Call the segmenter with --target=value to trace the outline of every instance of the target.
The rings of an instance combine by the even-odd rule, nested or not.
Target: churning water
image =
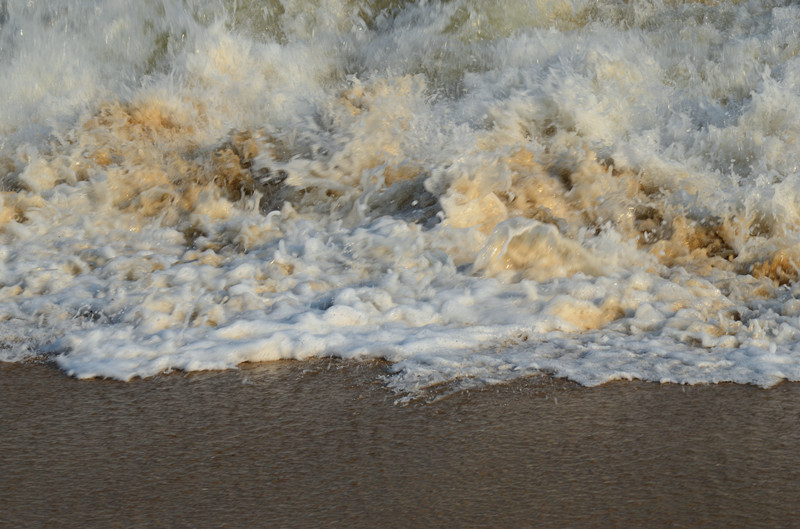
[[[233,367],[242,362],[332,355],[348,358],[384,357],[392,363],[392,386],[408,391],[442,382],[487,383],[545,371],[589,385],[623,377],[689,383],[727,381],[765,385],[800,377],[800,9],[783,1],[576,0],[312,1],[55,0],[48,2],[5,0],[0,8],[0,360],[49,357],[74,376],[128,379],[174,369],[197,370]]]

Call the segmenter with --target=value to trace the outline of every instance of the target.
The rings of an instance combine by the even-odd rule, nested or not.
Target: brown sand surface
[[[785,383],[768,390],[732,384],[685,386],[619,381],[590,389],[547,376],[451,395],[431,403],[421,399],[401,407],[380,380],[385,364],[322,360],[248,365],[232,371],[163,375],[126,383],[107,380],[75,380],[47,365],[0,364],[0,528],[73,528],[470,527],[798,527],[800,510],[800,384]]]

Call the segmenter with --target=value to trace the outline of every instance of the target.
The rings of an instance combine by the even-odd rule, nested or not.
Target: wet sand
[[[416,401],[401,407],[379,379],[387,366],[323,360],[247,365],[235,371],[164,375],[130,382],[72,379],[48,365],[0,364],[0,528],[287,527],[797,527],[800,502],[800,384],[782,384],[769,390],[730,384],[691,387],[622,381],[594,388],[579,387],[567,381],[544,377],[452,395],[434,402]]]

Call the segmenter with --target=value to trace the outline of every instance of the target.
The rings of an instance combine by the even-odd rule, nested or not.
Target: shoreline
[[[785,382],[768,389],[734,384],[686,386],[623,380],[589,388],[561,379],[543,376],[451,393],[435,400],[416,399],[402,406],[379,379],[387,364],[324,359],[241,365],[240,369],[218,372],[174,373],[127,381],[73,379],[50,365],[0,363],[0,468],[6,469],[0,491],[0,527],[480,527],[731,527],[792,527],[796,522],[800,492],[800,383]]]

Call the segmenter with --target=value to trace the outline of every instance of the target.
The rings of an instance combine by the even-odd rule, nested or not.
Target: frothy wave
[[[727,3],[504,2],[505,9],[469,0],[444,3],[370,2],[202,4],[190,12],[178,2],[154,1],[132,9],[110,0],[89,11],[68,0],[43,9],[9,0],[1,10],[0,119],[0,355],[9,361],[44,354],[76,376],[144,377],[168,369],[220,369],[243,362],[328,355],[386,358],[393,363],[392,384],[404,391],[452,380],[481,383],[547,371],[590,385],[621,377],[687,383],[729,381],[770,385],[782,379],[800,380],[800,305],[794,296],[800,267],[797,152],[800,8],[767,2]]]

